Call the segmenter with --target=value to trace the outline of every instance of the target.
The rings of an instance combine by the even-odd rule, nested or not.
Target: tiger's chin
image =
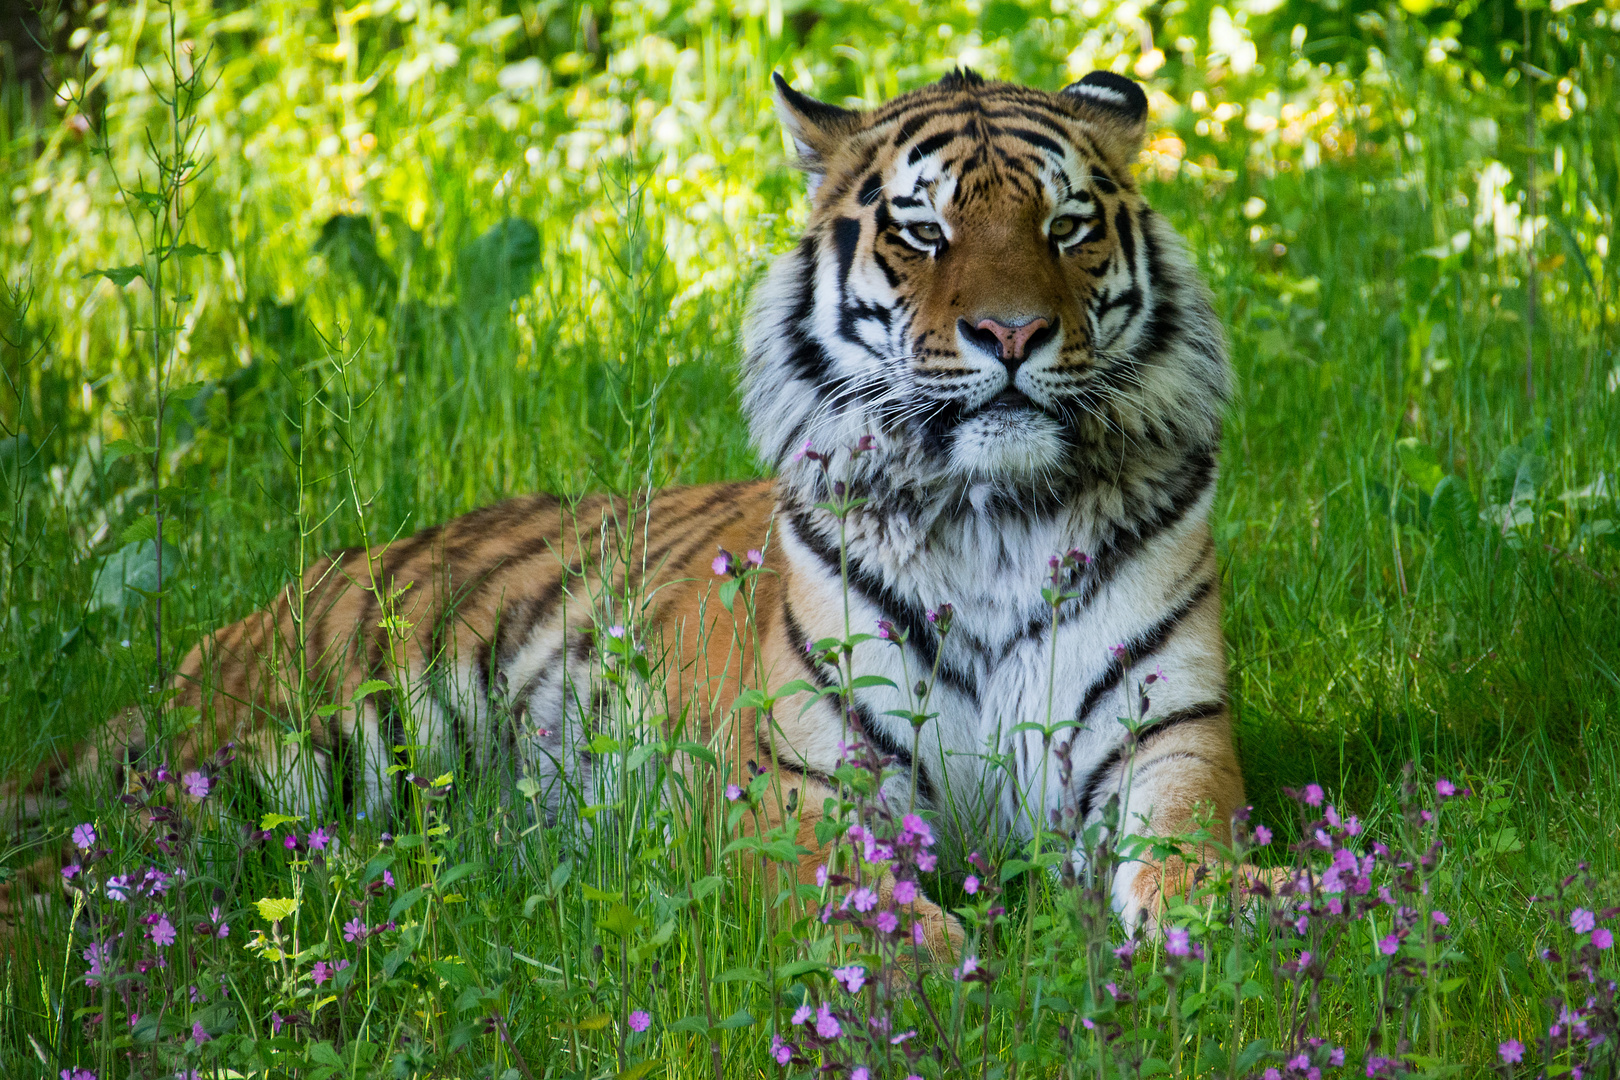
[[[1056,420],[1032,409],[998,410],[982,413],[960,423],[951,437],[950,459],[953,470],[968,478],[979,480],[1018,481],[1034,479],[1061,469],[1068,455],[1060,426]]]

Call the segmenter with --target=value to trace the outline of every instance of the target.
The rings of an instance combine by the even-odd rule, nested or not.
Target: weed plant
[[[77,852],[55,903],[27,915],[4,969],[0,1072],[24,1077],[651,1076],[1606,1076],[1615,1074],[1616,728],[1620,673],[1620,380],[1612,251],[1620,176],[1615,5],[1220,4],[668,5],[370,3],[349,8],[270,2],[49,6],[6,48],[0,136],[12,214],[0,230],[7,289],[1,307],[0,765],[27,769],[132,704],[151,728],[153,753],[125,788],[91,787],[4,843],[13,871],[49,843]],[[1111,817],[1083,834],[1084,867],[1055,850],[1056,821],[1016,848],[877,798],[884,758],[849,739],[826,880],[793,886],[794,832],[761,826],[770,768],[656,707],[671,680],[708,686],[646,628],[644,596],[578,590],[605,643],[594,680],[614,705],[592,748],[616,761],[551,820],[538,781],[431,759],[407,737],[408,800],[388,822],[334,803],[301,820],[232,770],[229,745],[194,772],[169,771],[163,736],[200,718],[164,708],[164,674],[199,635],[260,607],[321,552],[394,537],[514,493],[608,488],[626,496],[620,529],[595,541],[606,563],[629,558],[646,490],[756,474],[731,387],[735,332],[749,281],[803,220],[802,196],[768,106],[771,69],[830,100],[878,101],[960,63],[1043,87],[1107,65],[1151,80],[1155,126],[1141,166],[1150,201],[1187,236],[1231,331],[1240,392],[1229,418],[1218,509],[1233,703],[1252,808],[1160,935],[1126,934],[1107,909],[1108,877],[1123,859]],[[298,706],[279,735],[294,763],[313,723],[383,693],[413,722],[421,686],[373,683],[340,702],[292,655],[279,668]],[[762,559],[722,553],[709,602],[748,614]],[[966,937],[949,959],[918,943],[917,891],[954,910]],[[894,628],[852,626],[818,644],[851,687],[853,642]],[[754,672],[744,702],[768,714],[787,689]],[[1270,895],[1243,866],[1293,870]],[[911,719],[930,723],[927,671]],[[815,447],[831,468],[861,447]]]

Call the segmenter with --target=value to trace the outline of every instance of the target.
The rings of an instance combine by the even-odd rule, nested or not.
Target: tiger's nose
[[[1016,325],[1008,324],[993,318],[985,318],[978,321],[970,335],[983,345],[994,346],[992,350],[1002,362],[1015,365],[1026,359],[1030,351],[1046,337],[1051,329],[1051,324],[1047,318],[1038,317]]]

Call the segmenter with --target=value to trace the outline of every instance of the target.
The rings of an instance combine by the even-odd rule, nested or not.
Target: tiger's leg
[[[1193,831],[1202,811],[1208,814],[1209,830],[1216,842],[1229,843],[1231,817],[1244,803],[1243,783],[1232,743],[1228,718],[1224,710],[1207,718],[1177,725],[1154,738],[1151,730],[1103,789],[1121,797],[1120,828],[1125,835],[1172,837]],[[1114,881],[1113,903],[1128,930],[1140,924],[1156,930],[1162,912],[1174,898],[1187,896],[1196,884],[1199,870],[1217,860],[1216,852],[1207,848],[1162,858],[1142,857],[1121,866]]]

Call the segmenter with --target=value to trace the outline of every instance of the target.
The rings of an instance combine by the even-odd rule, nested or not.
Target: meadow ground
[[[772,853],[736,843],[739,819],[674,792],[671,764],[718,778],[730,761],[665,740],[627,692],[607,744],[645,784],[580,802],[582,818],[532,828],[508,786],[461,774],[419,795],[404,821],[278,820],[222,771],[136,794],[85,790],[41,834],[6,835],[5,865],[20,867],[40,842],[83,842],[82,890],[24,924],[5,970],[0,1052],[6,1076],[570,1076],[981,1075],[1328,1075],[1613,1075],[1618,1044],[1610,906],[1620,902],[1620,367],[1613,251],[1620,162],[1615,4],[1402,3],[796,5],[373,2],[348,9],[275,0],[253,5],[59,4],[7,30],[0,155],[7,178],[0,386],[0,766],[26,769],[132,703],[156,716],[155,674],[205,632],[259,607],[319,552],[397,535],[519,492],[621,490],[758,475],[732,394],[736,328],[749,282],[803,221],[804,201],[768,105],[771,70],[830,100],[874,102],[965,62],[992,76],[1055,87],[1098,65],[1137,72],[1152,86],[1154,126],[1140,171],[1151,202],[1185,234],[1229,328],[1237,377],[1216,514],[1235,709],[1261,864],[1307,860],[1367,879],[1282,920],[1233,918],[1225,899],[1174,913],[1187,935],[1130,947],[1096,912],[1094,888],[1045,874],[1020,851],[988,851],[977,892],[959,864],[930,880],[969,925],[973,962],[910,973],[870,925],[824,927],[762,875]],[[141,827],[155,807],[186,825],[170,843]],[[290,671],[309,716],[338,706]]]

